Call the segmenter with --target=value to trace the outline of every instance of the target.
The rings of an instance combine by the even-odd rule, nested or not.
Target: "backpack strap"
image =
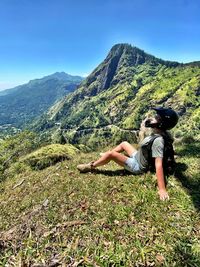
[[[176,163],[174,157],[173,139],[168,136],[164,135],[163,138],[165,143],[164,152],[164,159],[163,166],[165,177],[169,177],[167,176],[174,174],[175,170],[175,167]]]
[[[154,142],[156,138],[160,137],[162,135],[154,135],[149,142],[147,148],[148,154],[147,159],[148,157],[148,170],[153,171],[155,171],[155,161],[153,157],[152,156],[152,147]]]
[[[148,146],[148,150],[150,154],[152,151],[152,147],[155,140],[156,139],[161,136],[159,135],[156,135],[152,136],[152,137],[149,142]]]

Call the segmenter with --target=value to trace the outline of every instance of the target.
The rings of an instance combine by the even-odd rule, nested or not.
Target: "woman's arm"
[[[169,198],[169,196],[166,190],[164,177],[163,166],[163,159],[160,157],[156,157],[155,160],[156,175],[157,179],[158,186],[160,199],[163,200],[168,200]]]

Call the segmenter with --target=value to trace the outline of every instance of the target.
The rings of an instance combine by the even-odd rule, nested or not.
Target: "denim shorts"
[[[125,169],[135,174],[139,174],[143,172],[140,169],[138,161],[137,161],[135,156],[137,152],[137,151],[133,153],[125,162]]]

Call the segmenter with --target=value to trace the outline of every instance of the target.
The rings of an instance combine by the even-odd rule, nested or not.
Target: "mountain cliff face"
[[[127,44],[119,44],[114,46],[113,46],[105,60],[90,74],[82,84],[84,96],[94,96],[107,89],[117,84],[122,83],[126,80],[131,82],[137,68],[139,66],[146,63],[151,65],[157,66],[160,64],[170,67],[180,65],[176,62],[165,61],[148,54],[141,50],[137,48]],[[81,99],[81,94],[77,94],[80,95]]]
[[[62,72],[58,73],[58,72],[40,79],[31,80],[29,83],[19,86],[15,88],[3,91],[0,96],[0,125],[9,124],[19,127],[24,127],[28,123],[38,116],[47,111],[50,106],[54,104],[54,102],[60,99],[64,96],[73,91],[74,91],[77,85],[84,79],[78,76],[72,76]]]
[[[91,144],[91,146],[114,141],[115,143],[125,139],[135,139],[135,134],[130,132],[138,129],[141,121],[147,114],[150,106],[170,106],[176,110],[181,118],[179,124],[176,128],[177,137],[186,134],[198,135],[199,129],[199,119],[200,69],[198,62],[185,64],[181,64],[177,62],[164,61],[146,53],[138,48],[125,44],[120,44],[113,47],[106,58],[79,87],[75,92],[64,98],[54,106],[50,108],[49,112],[37,122],[36,127],[38,131],[51,132],[54,138],[56,132],[61,134],[67,142]]]

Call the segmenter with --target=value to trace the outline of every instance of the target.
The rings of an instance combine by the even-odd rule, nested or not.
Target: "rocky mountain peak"
[[[147,54],[142,50],[136,47],[132,46],[128,44],[117,44],[113,46],[110,51],[107,58],[112,57],[119,56],[124,58],[122,59],[129,59],[129,62],[127,62],[131,65],[143,64],[145,61],[145,60],[149,55]]]
[[[134,68],[145,63],[150,64],[157,65],[176,66],[180,64],[177,62],[164,61],[149,54],[138,48],[125,43],[123,44],[117,44],[113,46],[105,59],[87,78],[82,85],[86,88],[84,91],[88,96],[92,96],[97,94],[102,91],[106,90],[116,84],[125,77],[128,81],[129,77],[131,79],[134,73]]]

